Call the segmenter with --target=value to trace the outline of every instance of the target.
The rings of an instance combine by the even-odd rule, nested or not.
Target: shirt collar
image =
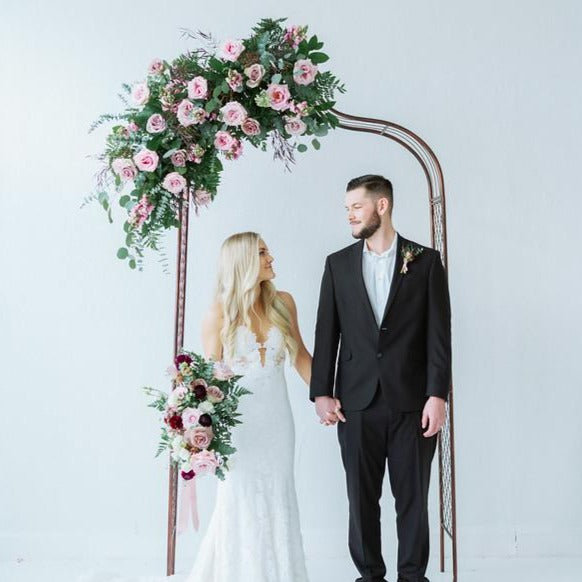
[[[398,233],[396,232],[392,243],[390,247],[385,251],[381,254],[377,254],[374,252],[368,249],[366,240],[364,239],[363,249],[363,253],[371,257],[376,258],[382,258],[387,257],[395,253],[397,245]]]

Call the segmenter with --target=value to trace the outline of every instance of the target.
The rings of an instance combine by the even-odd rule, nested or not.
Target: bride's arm
[[[305,347],[298,325],[297,310],[295,302],[290,293],[279,291],[279,295],[286,305],[289,311],[291,318],[291,332],[293,337],[297,343],[298,349],[295,363],[295,367],[301,377],[309,387],[311,376],[312,357]]]
[[[217,361],[221,361],[223,351],[220,336],[220,330],[222,326],[222,310],[220,304],[214,303],[205,316],[202,325],[202,341],[206,359],[210,359]]]

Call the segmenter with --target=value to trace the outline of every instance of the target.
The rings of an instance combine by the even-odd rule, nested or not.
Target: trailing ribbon
[[[177,528],[178,534],[185,532],[188,528],[189,514],[193,525],[196,532],[199,528],[199,518],[197,505],[196,484],[195,485],[196,477],[191,478],[193,479],[186,480],[182,479],[183,485],[180,497],[180,503]]]

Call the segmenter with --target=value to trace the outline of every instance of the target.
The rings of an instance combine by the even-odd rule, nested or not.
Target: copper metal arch
[[[417,160],[424,171],[428,187],[432,246],[441,252],[441,257],[446,270],[448,265],[447,258],[445,196],[443,173],[438,159],[426,142],[413,132],[397,124],[383,120],[353,116],[331,109],[340,121],[339,128],[374,134],[391,139],[408,150]],[[451,386],[446,421],[440,433],[438,443],[440,531],[440,571],[445,572],[445,534],[449,537],[452,543],[453,582],[457,582],[457,548],[455,480],[453,404],[454,394]],[[186,279],[186,263],[188,243],[188,203],[185,201],[180,210],[180,229],[178,239],[174,352],[175,354],[183,347]],[[177,490],[178,472],[170,463],[169,476],[167,546],[167,575],[173,575],[175,570],[177,500]]]

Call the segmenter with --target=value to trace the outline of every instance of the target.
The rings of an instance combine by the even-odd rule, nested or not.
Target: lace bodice
[[[227,358],[227,362],[235,373],[245,374],[254,369],[274,370],[283,366],[286,359],[284,338],[282,333],[278,327],[272,325],[264,342],[258,342],[256,335],[245,325],[239,325],[236,330],[235,334],[235,349],[233,358]],[[263,358],[261,358],[261,352],[263,352]]]

